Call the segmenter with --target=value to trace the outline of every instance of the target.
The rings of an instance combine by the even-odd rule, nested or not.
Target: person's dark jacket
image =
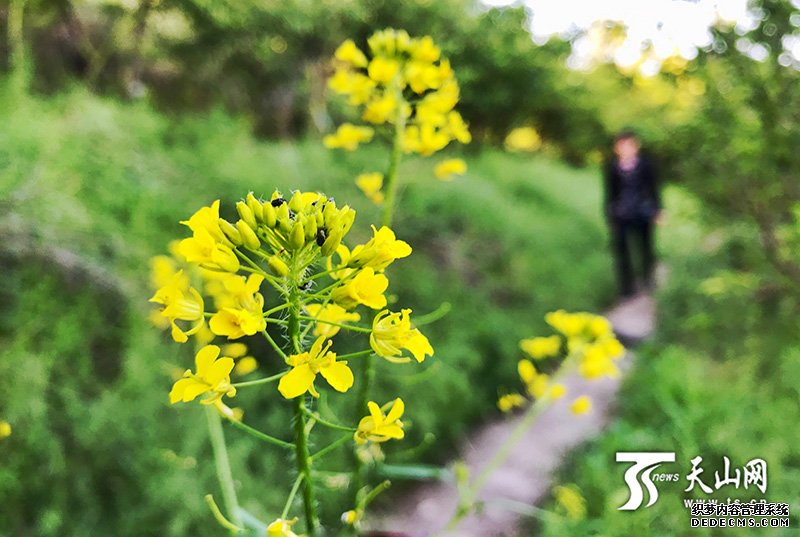
[[[661,209],[661,203],[658,183],[652,162],[647,157],[642,155],[632,172],[632,176],[627,183],[623,173],[618,166],[616,158],[610,159],[606,164],[604,171],[604,186],[605,190],[604,207],[606,217],[610,220],[652,220]]]

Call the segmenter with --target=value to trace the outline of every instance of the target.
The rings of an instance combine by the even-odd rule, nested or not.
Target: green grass
[[[658,537],[701,536],[797,535],[800,500],[797,483],[800,478],[800,430],[796,427],[800,380],[800,340],[796,328],[798,297],[791,294],[775,294],[776,275],[764,264],[753,228],[742,225],[711,229],[700,226],[701,206],[677,189],[666,198],[670,218],[662,242],[669,271],[667,286],[658,293],[659,322],[656,337],[638,350],[635,367],[625,382],[618,403],[618,417],[600,437],[575,451],[559,473],[558,481],[576,484],[586,499],[588,517],[579,521],[545,514],[530,533],[542,537],[577,535],[612,537],[650,535]],[[683,499],[710,498],[725,501],[728,497],[748,501],[753,498],[790,504],[791,529],[691,529]],[[676,464],[663,465],[658,471],[680,473],[680,482],[659,484],[659,499],[655,505],[632,512],[617,510],[629,497],[623,478],[624,466],[614,462],[617,451],[676,451]],[[754,458],[763,458],[768,463],[768,487],[766,493],[727,486],[708,495],[698,491],[685,492],[692,457],[703,456],[701,479],[714,489],[714,471],[724,476],[723,456],[730,457],[732,472]],[[562,508],[551,501],[544,509],[563,516]]]
[[[0,251],[0,417],[12,423],[15,433],[0,444],[0,527],[7,536],[95,535],[146,536],[222,535],[203,503],[203,494],[218,491],[201,408],[191,405],[171,407],[166,403],[171,373],[189,366],[191,354],[148,325],[148,258],[164,251],[168,242],[187,233],[177,222],[218,197],[230,204],[250,190],[267,195],[274,189],[319,189],[358,209],[350,244],[367,238],[379,212],[351,184],[355,174],[384,168],[386,148],[371,147],[353,154],[331,153],[316,140],[293,143],[266,143],[251,139],[247,123],[220,113],[168,120],[145,105],[102,100],[77,90],[46,100],[16,96],[0,86],[0,230],[4,237]],[[376,400],[402,395],[407,403],[409,435],[403,445],[387,449],[390,460],[402,460],[401,450],[420,445],[429,431],[437,438],[419,450],[422,461],[439,462],[452,458],[457,439],[476,422],[492,414],[499,387],[516,387],[517,341],[543,330],[542,314],[556,308],[599,310],[612,297],[609,262],[599,210],[599,180],[596,169],[574,170],[547,159],[487,151],[468,158],[470,173],[450,184],[434,180],[431,160],[407,160],[401,169],[408,185],[402,189],[395,230],[416,252],[389,270],[393,291],[419,315],[434,310],[447,300],[454,308],[445,318],[425,328],[437,354],[420,367],[379,363]],[[291,464],[288,456],[226,428],[243,506],[264,520],[276,517],[291,483],[284,470]],[[236,402],[246,409],[246,421],[276,436],[289,437],[288,405],[270,388],[241,393]],[[323,498],[324,516],[333,521],[346,506],[335,488]],[[277,370],[269,354],[262,357],[264,374]],[[342,468],[344,455],[330,459],[325,469]],[[334,408],[347,409],[355,400],[348,394]]]

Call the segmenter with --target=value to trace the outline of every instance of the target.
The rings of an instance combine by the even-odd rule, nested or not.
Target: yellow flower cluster
[[[392,362],[422,361],[434,352],[426,337],[411,323],[409,308],[396,313],[386,309],[389,280],[383,271],[396,260],[409,256],[413,250],[387,227],[374,228],[372,239],[351,249],[341,242],[354,222],[355,212],[347,206],[337,208],[335,201],[317,193],[297,191],[287,200],[277,191],[266,201],[257,200],[252,193],[235,205],[240,218],[235,225],[219,217],[220,201],[202,208],[184,222],[193,234],[172,248],[174,257],[158,256],[152,260],[152,283],[157,289],[151,301],[161,306],[154,320],[158,326],[170,327],[173,340],[184,343],[193,335],[203,347],[196,356],[196,372],[187,371],[173,386],[170,402],[188,402],[205,393],[204,404],[218,404],[223,396],[233,397],[236,392],[229,381],[231,373],[245,375],[256,369],[257,363],[242,342],[227,344],[224,349],[208,343],[216,336],[234,340],[261,333],[267,336],[268,323],[286,324],[286,320],[269,317],[272,311],[286,312],[286,304],[266,311],[262,288],[268,283],[286,300],[292,286],[305,293],[298,300],[308,328],[317,337],[309,349],[285,355],[286,370],[280,378],[278,390],[287,400],[309,393],[318,398],[315,382],[319,374],[335,391],[348,392],[355,380],[347,360],[338,360],[330,339],[346,328],[370,333],[370,351]],[[321,258],[327,258],[327,272],[333,280],[322,295],[313,292],[313,279],[306,274]],[[370,328],[356,326],[363,316],[354,310],[361,305],[377,311]]]
[[[459,88],[449,61],[442,58],[441,51],[429,36],[413,38],[403,30],[385,29],[374,34],[368,39],[366,53],[351,40],[346,40],[335,52],[335,71],[328,83],[330,90],[347,97],[350,105],[358,108],[362,121],[375,126],[388,125],[394,129],[397,148],[403,152],[429,156],[443,149],[453,141],[466,144],[472,140],[467,124],[455,108],[459,99]],[[324,146],[354,151],[361,143],[372,141],[375,132],[372,126],[343,123],[336,131],[323,139]],[[384,177],[376,172],[359,175],[355,182],[375,204],[384,202],[380,191]],[[435,171],[436,177],[447,180],[466,171],[466,165],[461,159],[450,159],[439,164]]]
[[[592,379],[604,376],[614,376],[619,374],[615,362],[624,355],[624,348],[615,336],[608,320],[603,317],[584,312],[574,313],[560,310],[546,314],[545,321],[559,333],[548,336],[520,340],[520,349],[530,357],[518,361],[518,373],[528,395],[535,399],[556,400],[566,395],[566,389],[563,384],[554,381],[551,375],[541,370],[554,369],[560,372],[574,366],[583,377]],[[501,396],[498,402],[498,406],[504,413],[524,405],[526,399],[520,394],[512,393]],[[574,414],[585,414],[591,410],[591,400],[586,396],[580,396],[571,403],[570,408]],[[560,360],[557,366],[544,363],[552,360]],[[539,368],[533,361],[543,363]]]
[[[214,407],[224,419],[237,423],[238,428],[270,443],[285,447],[292,444],[242,423],[243,410],[228,407],[222,399],[236,397],[238,389],[275,383],[282,397],[293,402],[296,463],[302,481],[296,481],[292,496],[302,484],[310,497],[312,461],[307,445],[312,423],[352,432],[354,443],[379,456],[378,444],[404,437],[404,402],[399,398],[381,407],[364,395],[358,412],[367,411],[368,416],[353,416],[353,426],[339,425],[312,411],[323,381],[340,394],[351,390],[356,380],[351,364],[358,357],[368,360],[377,355],[391,362],[421,362],[435,352],[427,339],[411,321],[411,310],[390,311],[386,295],[390,282],[384,271],[397,260],[409,256],[413,249],[388,227],[372,228],[372,238],[350,248],[342,242],[353,224],[356,212],[317,192],[296,192],[285,198],[277,191],[264,201],[251,193],[234,205],[239,219],[234,223],[220,217],[220,200],[201,208],[184,222],[192,235],[170,246],[172,256],[157,256],[151,260],[151,282],[156,291],[150,300],[160,307],[152,319],[157,326],[168,329],[176,342],[185,343],[191,338],[198,348],[193,366],[176,379],[168,396],[171,403],[196,401]],[[264,378],[233,383],[231,375],[247,375],[258,368],[258,362],[248,354],[248,345],[240,339],[262,335],[279,359],[276,372]],[[342,330],[365,334],[363,350],[338,356],[333,340]],[[267,535],[296,537],[292,527],[297,519],[285,519],[286,513],[267,526]],[[369,500],[383,489],[378,486],[356,503],[345,523],[356,524]],[[305,496],[307,532],[317,525]],[[362,370],[365,380],[372,366],[368,361]],[[271,335],[277,333],[282,335],[283,346]],[[307,344],[309,334],[314,336],[313,344]],[[221,339],[220,345],[212,344],[215,338]]]

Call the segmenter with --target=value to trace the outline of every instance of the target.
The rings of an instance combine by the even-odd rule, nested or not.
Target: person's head
[[[613,149],[616,156],[621,160],[632,160],[638,156],[640,148],[640,144],[637,136],[635,132],[629,129],[625,129],[617,134],[614,139]]]

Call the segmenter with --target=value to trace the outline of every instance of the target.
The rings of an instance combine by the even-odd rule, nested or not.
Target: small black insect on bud
[[[317,245],[321,247],[324,243],[327,237],[327,233],[325,228],[319,228],[317,231],[316,237],[316,241]]]
[[[308,280],[300,286],[300,290],[304,292],[310,290],[313,285],[313,281],[312,280]]]
[[[281,197],[274,199],[270,202],[273,207],[278,207],[282,205],[283,203],[287,203],[285,199]]]

